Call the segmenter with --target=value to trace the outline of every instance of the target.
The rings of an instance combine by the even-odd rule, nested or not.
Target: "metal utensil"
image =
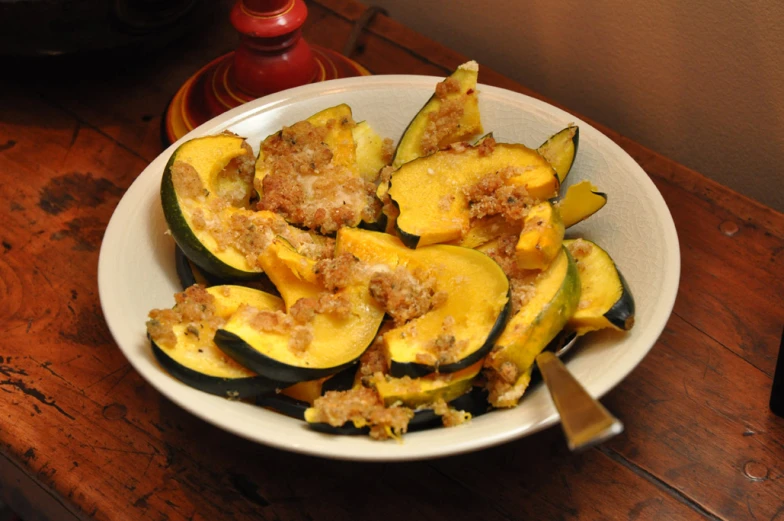
[[[576,344],[577,335],[566,336],[562,335],[550,344],[550,350],[546,350],[537,356],[536,362],[560,417],[563,430],[570,450],[579,451],[603,442],[623,431],[623,424],[603,407],[597,400],[593,398],[571,374],[559,358]]]

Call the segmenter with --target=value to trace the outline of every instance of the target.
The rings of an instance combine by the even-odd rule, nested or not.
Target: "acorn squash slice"
[[[496,407],[512,407],[516,405],[529,384],[535,358],[564,327],[569,317],[575,312],[580,296],[580,283],[577,268],[573,258],[563,246],[559,254],[547,269],[540,273],[535,279],[533,294],[511,318],[485,361],[485,372],[490,403]]]
[[[204,302],[211,315],[197,320],[181,319],[171,325],[171,335],[166,334],[166,328],[162,328],[160,314],[151,317],[148,327],[152,350],[160,365],[173,376],[190,386],[215,395],[232,398],[243,398],[271,392],[283,384],[254,373],[227,356],[213,343],[216,325],[228,320],[241,304],[247,303],[260,309],[283,310],[283,301],[277,297],[256,290],[238,286],[224,285],[204,289],[197,286],[185,292],[186,306],[189,298],[192,305]]]
[[[381,336],[390,360],[390,374],[395,377],[409,376],[420,377],[434,372],[449,373],[461,370],[481,360],[492,346],[494,340],[505,324],[509,303],[509,283],[507,277],[496,263],[484,254],[475,250],[448,245],[439,245],[412,250],[406,248],[398,238],[385,234],[356,229],[344,228],[337,233],[336,252],[348,252],[377,271],[393,272],[401,267],[413,274],[419,270],[434,275],[436,280],[435,291],[445,298],[423,314],[391,329]]]
[[[586,219],[597,212],[607,204],[607,195],[601,192],[588,181],[583,181],[569,187],[566,191],[565,195],[561,197],[558,203],[558,207],[564,227],[568,228]]]
[[[558,209],[548,201],[532,206],[523,222],[523,228],[515,248],[517,265],[523,269],[533,269],[542,270],[548,267],[556,256],[560,253],[565,231]]]
[[[329,423],[321,421],[321,415],[312,407],[308,407],[307,402],[300,402],[294,406],[290,401],[286,405],[286,410],[295,413],[293,417],[306,420],[311,428],[317,431],[330,434],[353,435],[368,434],[370,429],[365,420],[360,418],[347,421],[343,424],[334,426]],[[447,403],[450,409],[467,413],[470,418],[476,417],[486,413],[490,408],[485,391],[478,387],[473,387],[463,394]],[[440,427],[444,424],[442,418],[431,408],[425,407],[415,410],[407,426],[406,433]]]
[[[193,139],[181,145],[172,155],[164,171],[160,190],[163,212],[172,236],[188,258],[207,272],[226,278],[245,279],[257,277],[260,270],[251,268],[242,254],[232,248],[220,248],[214,237],[203,223],[222,218],[219,214],[245,206],[250,196],[250,184],[238,173],[249,170],[246,164],[252,152],[243,138],[228,134],[222,134]],[[244,163],[242,168],[237,168],[239,160]]]
[[[374,339],[383,319],[384,312],[369,294],[367,281],[358,281],[330,295],[314,271],[315,262],[297,253],[285,241],[275,240],[260,258],[263,268],[280,292],[286,306],[286,313],[260,315],[258,311],[248,306],[240,308],[215,335],[215,343],[233,358],[245,366],[269,378],[290,383],[317,379],[340,371],[355,363]],[[324,295],[346,300],[345,312],[317,312],[304,324],[297,322],[291,314],[292,307],[302,299],[318,299]]]
[[[521,172],[504,181],[506,185],[523,187],[533,202],[546,200],[556,195],[559,187],[558,180],[552,168],[537,152],[517,144],[496,144],[491,153],[481,153],[479,148],[471,147],[444,150],[408,163],[399,169],[392,177],[389,194],[400,211],[395,225],[403,243],[412,248],[432,244],[459,240],[469,231],[471,222],[470,201],[465,190],[481,182],[483,178],[508,168]]]
[[[568,248],[577,262],[581,288],[580,300],[576,310],[569,319],[568,328],[581,335],[591,331],[607,328],[619,330],[630,330],[634,324],[635,306],[632,294],[623,276],[607,252],[593,242],[582,239],[564,241],[564,245]]]
[[[397,403],[408,407],[415,408],[433,403],[439,400],[449,402],[470,391],[474,380],[481,370],[484,361],[480,360],[464,369],[451,373],[434,373],[416,378],[405,377],[399,378],[387,377],[371,380],[372,384],[387,407]]]
[[[385,156],[385,149],[384,140],[370,125],[367,121],[363,121],[356,124],[352,132],[354,140],[356,144],[356,160],[360,175],[367,181],[373,183],[377,181],[380,170],[387,165],[389,158]]]
[[[428,155],[452,143],[468,139],[482,132],[477,90],[478,64],[472,61],[461,65],[448,77],[436,86],[436,92],[416,115],[407,127],[396,148],[392,165],[396,169],[404,164],[417,158]]]
[[[283,216],[289,223],[326,234],[335,232],[340,226],[357,226],[362,220],[373,221],[381,207],[376,204],[374,193],[375,186],[363,178],[358,166],[353,132],[356,127],[349,105],[343,104],[323,110],[272,135],[262,141],[256,162],[254,184],[259,196],[258,208],[275,212]]]
[[[541,145],[537,150],[553,167],[557,174],[560,182],[563,183],[570,171],[577,153],[579,142],[579,127],[571,125],[552,136]]]

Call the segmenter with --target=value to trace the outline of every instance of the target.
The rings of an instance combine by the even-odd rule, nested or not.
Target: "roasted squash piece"
[[[215,344],[213,340],[216,329],[230,317],[243,302],[261,309],[273,311],[283,309],[283,303],[279,298],[260,291],[238,286],[224,285],[206,289],[196,286],[185,291],[178,299],[179,304],[171,311],[153,311],[147,325],[153,353],[162,367],[174,377],[193,387],[212,394],[232,398],[250,397],[273,391],[280,383],[258,375],[226,356]]]
[[[242,137],[227,134],[192,139],[175,150],[166,166],[161,183],[161,196],[163,212],[172,236],[188,258],[208,272],[220,276],[247,279],[257,276],[260,270],[249,267],[244,256],[233,248],[220,248],[212,233],[203,223],[221,213],[220,207],[233,206],[230,202],[220,205],[225,199],[222,191],[236,183],[239,197],[232,198],[238,206],[246,206],[250,188],[247,177],[247,159],[252,157],[252,152]],[[246,179],[244,186],[238,181],[244,171]],[[226,169],[231,163],[234,168]],[[227,175],[221,175],[228,169]]]
[[[334,293],[328,291],[314,271],[315,262],[295,252],[285,241],[277,240],[267,248],[260,261],[266,272],[279,291],[286,305],[286,313],[264,313],[250,306],[241,307],[216,334],[215,342],[221,349],[247,367],[269,378],[289,383],[317,379],[340,371],[355,363],[374,339],[385,313],[369,294],[367,280],[359,278],[351,281]]]
[[[481,370],[483,361],[481,360],[466,368],[452,373],[436,373],[416,378],[405,377],[399,378],[389,377],[373,380],[372,384],[387,407],[397,403],[413,408],[434,403],[440,400],[449,402],[465,394],[471,390],[474,379]]]
[[[356,124],[352,132],[354,140],[356,144],[356,158],[358,169],[360,174],[366,181],[376,183],[379,172],[387,163],[384,140],[365,120]]]
[[[521,205],[549,199],[557,194],[559,186],[557,177],[551,166],[535,151],[519,144],[496,144],[491,151],[478,147],[461,146],[457,148],[444,150],[403,165],[392,177],[389,194],[401,212],[396,221],[398,234],[405,244],[412,248],[433,244],[460,240],[469,231],[472,217],[480,218],[486,215],[472,215],[472,201],[469,197],[470,190],[489,177],[507,174],[502,186],[519,189],[528,200],[511,201]],[[508,203],[509,199],[504,197],[502,203]]]
[[[577,153],[579,142],[579,127],[571,125],[552,136],[541,145],[537,150],[553,167],[556,172],[561,183],[564,181],[570,171]]]
[[[607,202],[607,195],[601,192],[588,181],[583,181],[569,187],[566,191],[565,195],[561,197],[558,203],[558,207],[564,226],[568,228],[586,219],[604,207]]]
[[[259,195],[258,208],[275,212],[281,215],[290,223],[324,233],[333,233],[341,226],[356,226],[364,219],[374,217],[377,210],[373,193],[375,186],[364,179],[359,170],[353,133],[355,125],[349,106],[344,104],[326,109],[270,136],[262,142],[256,163],[254,185]]]
[[[376,271],[393,273],[400,267],[413,274],[419,270],[435,277],[434,306],[424,313],[386,332],[382,337],[391,362],[390,374],[396,377],[407,376],[418,377],[435,372],[450,373],[468,367],[484,357],[505,322],[508,305],[509,282],[500,267],[490,258],[478,251],[449,245],[440,245],[414,250],[407,249],[398,238],[385,234],[343,227],[337,234],[336,251],[350,253],[366,264],[376,267]]]
[[[568,328],[574,330],[579,336],[591,331],[607,328],[619,330],[630,330],[634,323],[635,303],[630,290],[624,278],[606,251],[594,243],[583,239],[563,241],[576,260],[580,277],[581,295],[578,307],[568,321]]]
[[[519,267],[525,269],[534,269],[541,270],[546,268],[560,252],[563,240],[565,229],[558,210],[549,202],[544,202],[531,207],[528,214],[524,219],[523,228],[516,246],[516,260]]]
[[[400,140],[394,155],[393,166],[397,168],[412,160],[432,153],[452,143],[465,140],[482,132],[482,128],[478,104],[477,88],[478,64],[472,61],[459,66],[450,76],[436,86],[436,92],[420,110],[408,126]]]
[[[489,242],[503,235],[511,234],[518,235],[522,229],[520,223],[511,223],[505,219],[502,215],[494,215],[475,220],[471,222],[469,231],[459,240],[449,243],[469,248],[476,248]]]
[[[485,362],[485,372],[490,403],[496,407],[512,407],[516,405],[529,384],[535,358],[562,329],[577,307],[580,296],[580,283],[576,265],[573,259],[566,249],[562,247],[559,254],[546,270],[536,277],[532,296],[524,303],[519,311],[510,319]]]
[[[277,234],[282,236],[310,255],[319,256],[322,249],[313,235],[289,225],[278,215],[265,211],[254,211],[249,209],[253,163],[252,151],[242,138],[228,133],[189,140],[175,150],[164,172],[161,184],[161,196],[163,211],[172,236],[187,258],[208,274],[223,280],[250,280],[259,278],[263,271],[254,260]]]

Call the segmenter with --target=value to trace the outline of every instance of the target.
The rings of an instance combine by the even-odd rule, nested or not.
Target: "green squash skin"
[[[634,323],[635,309],[635,303],[630,289],[626,280],[616,266],[615,268],[620,280],[623,289],[621,297],[615,302],[608,312],[603,315],[609,322],[623,330],[627,330],[631,329]]]
[[[296,383],[307,380],[313,380],[334,374],[358,363],[359,357],[340,365],[327,368],[317,368],[297,367],[282,363],[267,356],[255,349],[234,333],[219,329],[216,333],[214,340],[215,344],[229,356],[250,370],[260,375],[273,380],[290,384]]]
[[[450,373],[455,372],[470,366],[477,362],[486,356],[492,349],[496,340],[504,330],[508,319],[511,308],[511,293],[509,293],[506,304],[498,316],[484,344],[478,349],[465,358],[453,363],[435,366],[413,362],[397,362],[392,360],[390,364],[390,375],[394,377],[402,377],[407,376],[414,378],[425,376],[436,372],[441,373]]]
[[[257,399],[256,404],[272,408],[290,417],[304,421],[305,410],[309,408],[309,404],[284,395],[274,394]],[[478,387],[476,387],[467,393],[448,403],[451,408],[468,412],[474,417],[482,415],[489,411],[490,407],[487,401],[487,392]],[[432,409],[422,409],[416,411],[409,423],[407,432],[412,432],[436,428],[442,425],[441,417],[435,414]],[[334,427],[328,423],[316,422],[307,424],[313,430],[327,434],[352,435],[368,434],[370,429],[366,426],[361,428],[356,427],[350,422],[338,427]]]
[[[227,398],[249,398],[272,392],[284,385],[279,382],[260,376],[240,378],[223,378],[203,374],[179,363],[167,355],[165,351],[150,338],[153,353],[159,364],[172,376],[189,386],[210,394]]]
[[[160,193],[164,216],[172,236],[187,258],[207,273],[211,274],[223,279],[240,280],[252,280],[260,277],[262,272],[249,272],[237,269],[223,262],[208,250],[195,235],[189,226],[181,210],[174,187],[171,172],[171,168],[178,154],[175,150],[167,164],[162,178]]]
[[[562,184],[570,172],[578,153],[579,145],[579,127],[577,125],[575,133],[571,141],[572,141],[574,148],[573,160],[568,169],[564,172],[562,176],[558,173],[559,181]],[[563,129],[546,140],[541,146],[537,148],[537,152],[543,155],[542,150],[546,148],[551,141],[553,137],[557,136],[561,132],[566,131],[569,127],[567,129]]]

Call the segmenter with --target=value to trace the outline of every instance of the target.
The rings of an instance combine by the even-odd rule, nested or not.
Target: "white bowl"
[[[439,78],[401,75],[353,78],[308,85],[259,99],[228,112],[198,127],[165,151],[142,172],[119,203],[108,226],[100,253],[98,276],[100,299],[105,317],[116,342],[135,369],[162,394],[200,418],[237,435],[281,449],[339,459],[372,460],[408,460],[436,457],[475,450],[529,435],[559,421],[545,387],[531,389],[516,409],[491,412],[457,428],[428,430],[405,435],[403,443],[372,441],[369,437],[328,435],[312,431],[304,423],[246,403],[230,401],[195,390],[170,377],[155,361],[146,338],[145,322],[150,309],[172,307],[174,293],[180,290],[173,262],[174,241],[165,232],[167,228],[161,209],[159,191],[161,175],[172,152],[185,140],[229,130],[246,137],[255,150],[265,136],[327,107],[348,102],[357,121],[366,120],[382,135],[396,140],[433,91]],[[638,164],[606,136],[568,113],[527,96],[494,87],[480,85],[480,108],[485,131],[492,131],[498,141],[519,142],[534,148],[572,121],[580,126],[579,151],[566,185],[588,178],[608,196],[608,204],[596,215],[569,230],[569,235],[590,238],[608,251],[626,277],[636,301],[636,325],[630,333],[600,333],[587,336],[567,366],[593,396],[602,396],[628,375],[654,345],[670,316],[678,286],[680,266],[679,246],[672,218],[658,190]]]

